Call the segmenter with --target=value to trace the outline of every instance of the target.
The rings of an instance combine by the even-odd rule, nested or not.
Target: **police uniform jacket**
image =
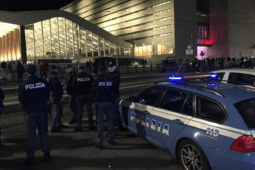
[[[113,88],[112,87],[113,83],[110,77],[106,76],[106,84],[104,78],[104,77],[105,76],[101,75],[94,81],[92,88],[92,95],[96,97],[96,101],[99,102],[107,102],[112,101],[112,97],[111,97],[113,92]]]
[[[75,93],[72,83],[74,79],[76,76],[76,75],[73,71],[69,73],[66,80],[66,90],[69,95],[73,95]]]
[[[32,112],[46,112],[46,106],[47,102],[49,99],[50,95],[49,86],[47,81],[39,78],[35,75],[32,75],[28,77],[27,81],[23,82],[20,86],[19,89],[19,93],[18,97],[21,104],[22,104],[23,108],[27,113]]]
[[[80,95],[82,95],[91,94],[91,90],[93,82],[94,82],[94,78],[89,74],[88,74],[85,72],[81,72],[74,78],[73,83],[73,87],[75,91],[75,94]]]
[[[5,97],[3,90],[0,88],[0,107],[3,107],[4,109],[3,101]]]
[[[115,97],[119,96],[119,86],[121,81],[121,77],[118,71],[114,71],[116,72],[109,73],[108,76],[112,79],[113,85],[113,90]]]
[[[54,75],[49,79],[49,86],[51,93],[52,98],[56,98],[61,99],[63,95],[63,88],[58,78]]]

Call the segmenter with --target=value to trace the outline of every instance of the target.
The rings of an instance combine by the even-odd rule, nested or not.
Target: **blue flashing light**
[[[217,76],[217,74],[213,73],[211,74],[211,78],[216,78]]]
[[[216,83],[212,82],[210,85],[214,87],[216,86]]]
[[[169,76],[169,80],[172,81],[179,81],[183,80],[183,76],[177,75],[172,75],[174,76]]]

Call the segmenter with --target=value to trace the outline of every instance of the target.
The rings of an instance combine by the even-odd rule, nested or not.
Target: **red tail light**
[[[245,135],[247,136],[242,136],[240,137],[236,140],[234,142],[231,147],[231,149],[239,152],[243,152],[246,153],[251,152],[255,152],[255,139],[251,136],[249,136]]]

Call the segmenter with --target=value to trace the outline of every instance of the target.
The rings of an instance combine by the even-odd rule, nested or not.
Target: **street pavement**
[[[65,129],[60,133],[48,133],[51,141],[51,154],[53,158],[51,162],[46,164],[42,162],[43,156],[41,149],[40,141],[37,134],[37,139],[35,157],[35,166],[31,168],[23,166],[22,162],[26,157],[26,146],[27,142],[26,137],[25,124],[21,123],[15,124],[11,131],[4,133],[3,145],[5,146],[0,151],[0,170],[10,170],[8,169],[23,170],[31,169],[38,170],[56,170],[60,169],[67,170],[77,170],[81,169],[86,170],[109,169],[124,170],[124,169],[141,170],[146,169],[171,170],[181,170],[179,162],[167,153],[161,150],[129,131],[121,131],[116,138],[117,145],[115,146],[108,145],[106,134],[108,130],[107,124],[105,122],[104,144],[105,148],[104,150],[100,150],[94,147],[97,136],[97,131],[88,131],[88,123],[86,118],[83,119],[83,132],[73,132],[75,125],[69,125],[69,128]],[[67,122],[70,117],[70,112],[69,108],[65,108],[63,120],[64,124],[68,125]]]

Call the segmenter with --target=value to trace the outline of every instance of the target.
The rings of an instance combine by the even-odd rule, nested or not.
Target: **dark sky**
[[[0,5],[0,10],[9,11],[24,11],[47,10],[60,9],[60,8],[65,6],[75,0],[1,0]]]
[[[0,5],[0,10],[11,11],[24,11],[43,10],[51,10],[55,9],[56,10],[61,8],[74,1],[75,0],[1,0]],[[201,11],[208,12],[209,14],[209,0],[197,0],[197,9]]]

